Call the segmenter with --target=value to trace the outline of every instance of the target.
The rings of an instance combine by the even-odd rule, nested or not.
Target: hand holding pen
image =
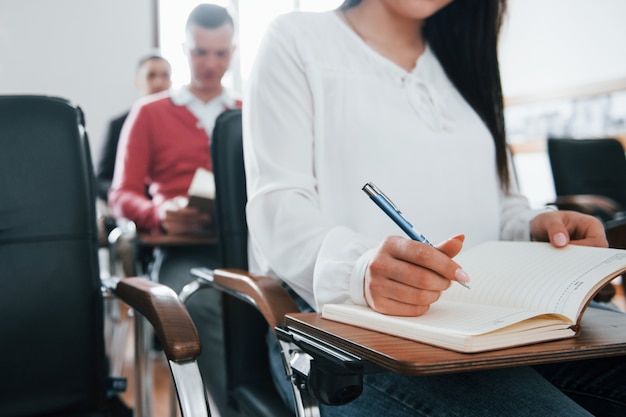
[[[434,245],[423,235],[414,230],[412,225],[406,220],[396,205],[377,187],[373,183],[369,182],[363,186],[363,190],[372,200],[379,207],[412,239],[426,244],[432,246]],[[455,272],[455,277],[457,282],[466,288],[469,289],[468,281],[469,283],[469,277],[461,269]]]
[[[403,218],[397,207],[373,183],[367,183],[362,190],[413,240],[424,243],[424,245],[407,244],[408,240],[393,236],[386,238],[370,263],[366,274],[365,293],[368,304],[376,310],[387,314],[404,315],[419,315],[426,311],[430,305],[438,299],[442,291],[449,287],[451,281],[456,281],[467,287],[469,278],[462,268],[451,259],[461,250],[464,237],[458,236],[439,244],[436,248],[422,235],[414,230],[411,224]]]

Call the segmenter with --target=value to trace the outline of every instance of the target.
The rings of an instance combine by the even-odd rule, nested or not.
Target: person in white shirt
[[[351,303],[367,305],[380,312],[397,315],[422,315],[454,281],[472,281],[453,258],[461,249],[489,240],[542,240],[559,247],[571,244],[608,246],[602,224],[596,219],[579,213],[531,209],[514,184],[505,140],[502,97],[496,52],[497,35],[506,1],[438,0],[347,0],[338,10],[324,13],[293,13],[280,17],[269,27],[255,61],[244,100],[244,151],[247,180],[251,271],[280,279],[316,311],[327,303]],[[607,372],[613,367],[626,368],[610,359],[592,365],[580,363],[542,368],[543,376],[531,367],[412,379],[388,372],[365,376],[364,395],[346,406],[323,408],[323,415],[488,415],[588,415],[587,411],[567,397],[569,387],[551,375],[565,369],[577,384],[585,380],[578,401],[595,412],[619,404],[615,410],[626,411],[625,381],[611,380],[612,393],[601,393],[601,384],[594,384],[590,368]],[[409,239],[360,189],[370,180],[388,193],[421,233],[437,244],[433,247]],[[281,372],[275,345],[271,348],[277,376]],[[287,403],[291,402],[288,391],[282,390]]]

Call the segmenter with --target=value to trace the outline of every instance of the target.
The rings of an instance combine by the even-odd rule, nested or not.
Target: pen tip
[[[459,284],[468,289],[470,289],[470,287],[467,283],[459,281],[457,281]]]

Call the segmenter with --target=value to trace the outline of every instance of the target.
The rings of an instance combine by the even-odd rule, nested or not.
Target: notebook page
[[[451,300],[462,300],[480,304],[492,304],[527,309],[539,312],[552,312],[565,315],[575,321],[581,304],[600,277],[611,275],[616,270],[626,267],[626,251],[613,249],[586,247],[571,245],[559,249],[552,247],[549,243],[529,242],[488,242],[462,252],[454,260],[461,265],[471,278],[470,290],[454,284],[443,294],[442,299]]]
[[[463,351],[483,350],[563,337],[571,336],[575,333],[570,328],[570,324],[560,320],[559,316],[536,316],[531,312],[503,307],[483,306],[441,300],[436,303],[423,315],[415,317],[390,316],[376,312],[368,307],[359,305],[329,304],[323,306],[322,314],[324,318],[354,325],[410,339]],[[481,345],[481,349],[468,348],[467,343]],[[469,340],[478,337],[473,343]],[[497,343],[492,343],[494,336]]]
[[[191,196],[197,196],[209,199],[215,199],[215,182],[213,173],[199,166],[196,171],[193,178],[188,190],[188,194]]]

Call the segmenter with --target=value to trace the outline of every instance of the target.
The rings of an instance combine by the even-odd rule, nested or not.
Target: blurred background
[[[545,138],[549,136],[590,137],[626,134],[626,56],[624,52],[626,2],[619,0],[510,0],[500,43],[500,60],[505,98],[508,137],[514,151],[520,186],[536,207],[554,199],[550,168],[545,152]],[[127,109],[139,95],[133,84],[137,59],[151,51],[160,51],[172,64],[174,86],[185,84],[188,79],[188,70],[181,46],[185,21],[190,11],[200,0],[0,0],[0,94],[29,93],[63,96],[79,104],[85,111],[92,152],[96,157],[109,120]],[[329,10],[337,7],[342,0],[223,0],[214,2],[228,8],[236,20],[237,52],[225,81],[227,88],[241,96],[257,47],[268,24],[277,15],[294,10]]]

